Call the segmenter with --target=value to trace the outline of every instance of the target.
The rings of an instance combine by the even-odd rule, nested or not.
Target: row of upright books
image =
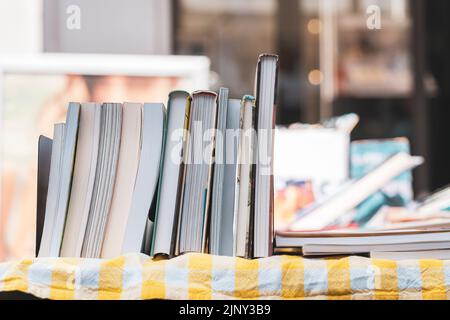
[[[219,92],[197,91],[191,94],[181,91],[173,91],[168,97],[167,110],[162,103],[70,103],[65,123],[55,124],[53,140],[41,136],[39,142],[38,173],[38,230],[37,245],[39,257],[74,257],[109,258],[132,252],[142,252],[152,255],[162,255],[170,257],[187,252],[204,252],[221,255],[249,257],[264,257],[272,254],[273,232],[273,186],[272,165],[278,56],[265,54],[259,57],[256,71],[254,96],[246,95],[240,100],[230,98],[228,90],[222,87]]]

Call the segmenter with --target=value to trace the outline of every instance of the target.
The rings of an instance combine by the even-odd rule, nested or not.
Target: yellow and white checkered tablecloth
[[[187,254],[168,260],[154,261],[146,255],[131,254],[109,260],[93,259],[41,258],[12,262],[0,263],[0,291],[19,291],[32,294],[38,297],[56,299],[150,299],[155,298],[178,299],[351,299],[446,299],[450,297],[450,261],[422,260],[399,261],[375,260],[356,256],[338,259],[308,259],[292,256],[275,256],[268,258],[253,260],[197,254]]]

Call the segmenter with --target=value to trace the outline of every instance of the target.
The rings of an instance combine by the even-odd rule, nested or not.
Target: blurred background
[[[189,89],[193,84],[214,90],[226,85],[235,98],[253,92],[255,63],[260,53],[277,53],[280,58],[277,124],[316,123],[328,118],[355,112],[361,120],[351,134],[352,140],[404,137],[409,139],[412,153],[423,156],[427,161],[414,174],[414,190],[416,195],[434,190],[450,183],[450,149],[447,144],[450,137],[450,2],[445,0],[206,0],[0,0],[0,57],[0,83],[0,143],[1,188],[0,209],[0,261],[33,254],[36,159],[37,134],[51,135],[52,123],[64,120],[65,106],[69,100],[84,101],[140,101],[165,100],[169,91],[178,88]],[[196,60],[166,60],[167,69],[185,63],[202,75],[200,80],[187,72],[164,73],[145,66],[146,60],[142,60],[143,72],[136,71],[136,55],[143,57],[178,55],[207,57],[211,64]],[[118,61],[97,67],[91,62],[104,55],[115,55]],[[34,65],[28,57],[57,54],[54,61],[59,61],[58,68],[53,67],[50,59],[37,59]],[[86,62],[80,64],[80,73],[75,72],[79,61]]]

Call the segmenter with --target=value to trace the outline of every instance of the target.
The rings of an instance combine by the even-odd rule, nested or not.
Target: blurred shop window
[[[376,96],[405,97],[411,93],[412,86],[410,30],[411,24],[406,1],[401,0],[393,1],[389,0],[367,1],[360,1],[350,10],[337,14],[337,91],[337,95],[366,96],[378,97]],[[369,15],[366,10],[371,6],[377,6],[380,10],[380,30],[375,30],[367,28],[367,20]]]
[[[353,134],[355,139],[376,138],[387,138],[399,136],[411,136],[414,130],[412,126],[412,109],[409,103],[412,94],[413,82],[411,31],[411,15],[408,0],[357,0],[333,2],[322,0],[318,2],[317,13],[322,25],[320,35],[320,67],[323,77],[320,90],[320,110],[317,119],[351,112],[355,112],[360,116],[362,125],[358,126]],[[370,14],[367,9],[372,6],[379,9],[381,21],[380,29],[369,28],[367,24]]]
[[[275,44],[276,30],[276,17],[277,1],[273,0],[224,0],[179,0],[176,7],[175,24],[175,50],[176,54],[199,55],[207,55],[211,60],[211,69],[214,73],[215,79],[211,85],[211,89],[216,89],[223,85],[229,87],[234,97],[239,98],[244,94],[253,92],[253,87],[255,67],[255,60],[261,52],[276,52]]]
[[[172,44],[172,2],[167,0],[135,0],[131,1],[113,0],[44,0],[44,52],[98,53],[161,54],[171,54]]]

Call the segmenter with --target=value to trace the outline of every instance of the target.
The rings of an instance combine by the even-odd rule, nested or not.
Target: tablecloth
[[[450,261],[426,260],[410,260],[400,261],[378,260],[355,256],[333,259],[308,259],[296,256],[273,256],[268,258],[249,260],[240,258],[224,257],[193,253],[184,255],[168,260],[156,261],[144,254],[131,254],[111,259],[39,258],[0,263],[0,292],[11,291],[19,291],[32,294],[40,298],[61,299],[255,299],[446,299],[450,297]]]

